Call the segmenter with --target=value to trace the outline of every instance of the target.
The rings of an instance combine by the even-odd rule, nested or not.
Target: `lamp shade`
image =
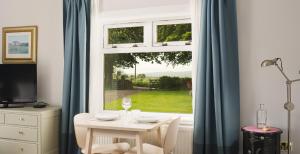
[[[265,67],[273,65],[277,64],[275,63],[281,58],[275,58],[271,60],[265,60],[261,63],[261,67]]]

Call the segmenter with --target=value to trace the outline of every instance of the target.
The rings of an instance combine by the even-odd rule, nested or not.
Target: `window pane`
[[[192,31],[191,24],[189,23],[185,24],[177,24],[159,25],[157,27],[157,42],[162,42],[179,41],[191,41],[192,39]]]
[[[115,28],[109,28],[108,30],[109,44],[119,44],[136,43],[142,43],[144,42],[143,33],[144,35],[144,30],[143,26],[139,26],[141,27],[133,27]]]
[[[110,110],[123,110],[121,103],[123,97],[130,97],[132,101],[132,105],[131,109],[138,109],[149,112],[162,112],[185,113],[192,113],[192,85],[191,72],[192,68],[191,64],[192,56],[192,52],[188,51],[181,51],[177,52],[158,52],[136,53],[129,53],[107,54],[104,55],[105,61],[105,68],[104,72],[105,76],[104,81],[104,101],[105,103],[104,108]]]

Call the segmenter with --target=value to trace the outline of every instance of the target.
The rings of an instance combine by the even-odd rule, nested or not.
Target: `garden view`
[[[105,104],[103,108],[111,110],[122,110],[122,97],[130,97],[132,101],[132,105],[131,109],[140,109],[141,111],[152,112],[192,113],[192,88],[191,69],[192,53],[189,51],[176,51],[172,52],[156,52],[134,53],[125,53],[105,54],[104,57],[105,62],[104,83],[105,90],[104,95]],[[165,27],[160,26],[158,30],[158,40],[162,42],[167,41],[172,41],[191,40],[191,24],[183,24],[181,25],[169,25]],[[129,43],[142,41],[141,31],[140,27],[136,29],[132,28],[117,28],[109,31],[109,36],[110,42],[119,43]]]

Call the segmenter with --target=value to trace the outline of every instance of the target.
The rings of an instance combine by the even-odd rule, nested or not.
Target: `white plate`
[[[106,121],[110,121],[117,120],[119,118],[119,114],[107,113],[99,113],[95,115],[95,118],[99,120]]]
[[[154,123],[159,122],[159,118],[158,117],[150,116],[140,116],[142,117],[137,117],[136,120],[137,122],[142,123]]]

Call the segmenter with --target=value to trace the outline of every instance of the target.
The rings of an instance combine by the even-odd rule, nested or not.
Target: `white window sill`
[[[194,118],[193,114],[189,114],[175,113],[169,113],[153,112],[140,112],[143,114],[158,116],[177,116],[181,117],[181,119],[180,126],[185,127],[193,127],[194,123]],[[104,112],[111,112],[113,113],[120,112],[120,110],[104,110]]]

